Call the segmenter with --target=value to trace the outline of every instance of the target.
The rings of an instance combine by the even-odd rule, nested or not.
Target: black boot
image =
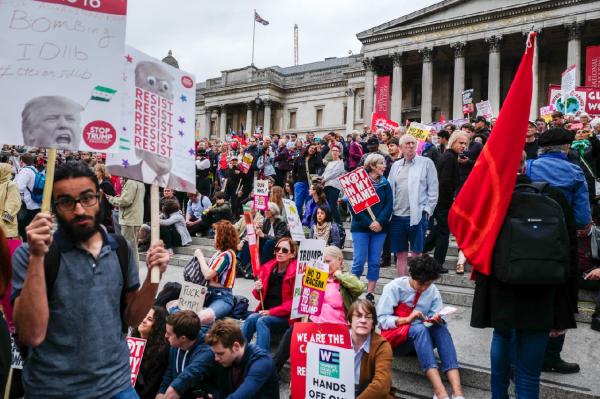
[[[591,327],[593,330],[598,331],[600,332],[600,305],[596,310],[592,316]]]
[[[549,372],[554,372],[564,374],[570,374],[579,372],[581,367],[576,363],[569,363],[563,360],[560,356],[565,340],[565,334],[557,337],[550,337],[547,344],[542,371]]]

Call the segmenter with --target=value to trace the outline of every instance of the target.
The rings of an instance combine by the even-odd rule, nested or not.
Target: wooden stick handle
[[[376,218],[371,208],[372,207],[368,207],[366,208],[369,214],[373,221],[374,223],[376,220]]]
[[[151,244],[156,243],[160,238],[159,211],[159,187],[157,183],[153,183],[151,187]],[[151,283],[156,283],[156,284],[160,282],[160,271],[158,267],[151,267]]]
[[[46,177],[41,208],[41,212],[49,212],[51,208],[52,191],[54,179],[54,175],[56,160],[56,148],[49,148],[47,154]]]

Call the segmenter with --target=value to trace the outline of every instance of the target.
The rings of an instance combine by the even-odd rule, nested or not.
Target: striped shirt
[[[209,262],[209,268],[218,274],[212,279],[212,281],[221,285],[226,288],[233,288],[235,282],[236,272],[236,255],[231,249],[226,251],[217,251],[211,258]]]

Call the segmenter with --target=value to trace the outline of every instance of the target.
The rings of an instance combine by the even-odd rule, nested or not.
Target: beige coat
[[[143,224],[145,187],[143,183],[134,180],[128,179],[124,185],[120,197],[110,197],[109,202],[113,205],[119,206],[119,224],[123,226],[140,226]]]
[[[21,207],[21,197],[15,182],[11,181],[11,173],[12,169],[10,165],[6,163],[0,163],[0,226],[4,231],[7,238],[18,237],[18,221],[17,215]]]

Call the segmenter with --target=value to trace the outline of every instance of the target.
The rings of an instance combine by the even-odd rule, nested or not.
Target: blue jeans
[[[209,286],[207,295],[205,300],[204,307],[206,308],[210,308],[215,312],[215,320],[222,319],[230,314],[233,308],[234,304],[234,300],[232,290],[228,288],[212,287]]]
[[[340,194],[340,190],[334,187],[327,186],[323,188],[332,213],[332,217],[334,222],[340,225],[342,224],[337,201],[338,201]]]
[[[127,389],[118,393],[111,398],[112,399],[139,399],[139,396],[133,387],[131,387]]]
[[[354,248],[354,254],[352,266],[352,273],[360,278],[363,272],[365,261],[368,261],[367,281],[377,281],[379,277],[380,265],[380,261],[386,236],[386,233],[364,232],[352,232]]]
[[[270,352],[270,337],[271,333],[284,333],[289,327],[289,319],[275,316],[263,316],[261,317],[259,313],[253,313],[245,320],[242,326],[242,332],[247,342],[250,342],[255,332],[257,336],[256,345],[266,351],[267,353]]]
[[[294,199],[299,215],[301,221],[303,217],[303,208],[305,204],[310,198],[309,191],[309,186],[307,182],[296,182],[294,185]]]
[[[511,365],[514,366],[515,393],[517,398],[539,398],[540,377],[544,359],[544,354],[548,339],[548,330],[512,329],[502,329],[494,328],[491,349],[491,390],[493,399],[509,399],[508,390],[510,382]]]
[[[446,325],[434,325],[427,327],[421,323],[411,325],[408,335],[409,341],[413,345],[416,352],[421,369],[424,372],[431,368],[438,368],[438,364],[433,351],[436,347],[442,364],[442,372],[446,372],[453,369],[458,369],[458,364],[456,352],[451,335]]]

